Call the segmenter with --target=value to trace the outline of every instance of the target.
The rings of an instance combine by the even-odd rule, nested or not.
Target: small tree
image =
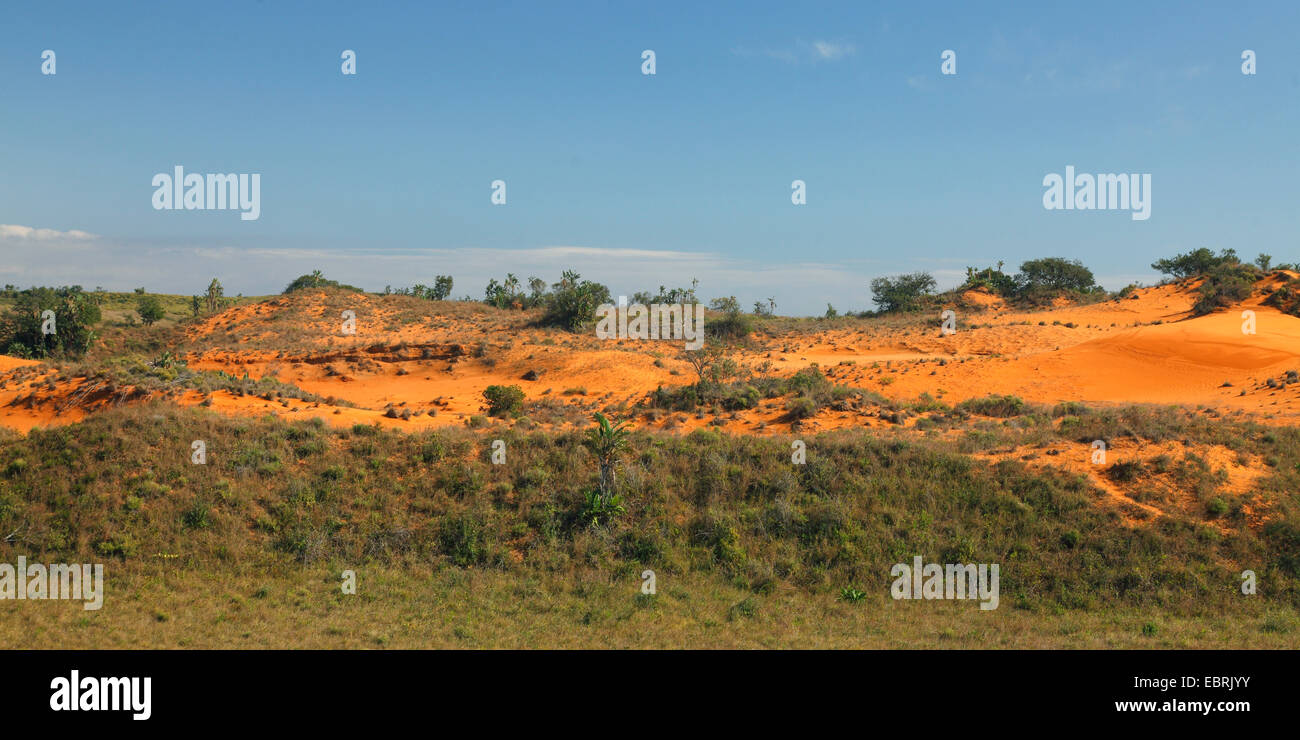
[[[497,308],[505,308],[508,304],[508,294],[506,288],[493,277],[489,282],[485,289],[484,303],[491,305]]]
[[[873,295],[873,301],[882,312],[915,309],[919,307],[920,299],[932,293],[937,284],[935,280],[929,273],[917,272],[891,278],[885,277],[874,279],[870,285]]]
[[[101,319],[101,312],[97,304],[77,286],[58,288],[32,288],[18,293],[9,312],[0,322],[0,345],[6,354],[32,358],[59,357],[80,357],[95,339],[93,328]],[[54,333],[45,333],[46,321],[45,310],[54,312]]]
[[[607,286],[588,280],[581,280],[581,276],[575,271],[567,270],[562,273],[561,280],[553,285],[553,290],[546,304],[546,310],[540,321],[543,325],[559,326],[574,332],[595,321],[597,308],[601,305],[612,302]]]
[[[1093,273],[1079,261],[1056,257],[1025,261],[1021,266],[1018,278],[1024,290],[1075,291],[1086,292],[1092,290],[1096,287]]]
[[[543,300],[547,291],[547,284],[543,279],[533,276],[528,279],[528,284],[530,291],[530,301],[533,306],[540,304]]]
[[[437,275],[434,284],[432,291],[432,298],[435,300],[445,300],[451,293],[453,285],[453,278],[448,275]]]
[[[151,325],[165,316],[165,310],[159,298],[154,295],[145,295],[140,297],[137,303],[137,313],[142,321],[146,326]]]
[[[224,293],[223,287],[217,278],[213,278],[208,287],[206,293],[206,300],[207,308],[210,313],[216,312],[220,306]]]
[[[701,388],[705,385],[707,373],[710,367],[721,354],[718,344],[707,342],[697,350],[684,350],[682,358],[690,364],[697,374],[698,378],[698,384]]]
[[[512,273],[508,273],[504,285],[507,295],[508,301],[512,304],[517,303],[522,296],[520,292],[520,280]]]
[[[616,468],[618,455],[627,445],[628,433],[625,422],[614,424],[599,411],[593,415],[598,425],[589,432],[585,443],[589,450],[596,456],[600,470],[599,496],[598,503],[603,506],[616,502]]]
[[[1238,260],[1235,250],[1229,249],[1222,250],[1217,257],[1210,249],[1202,247],[1183,254],[1176,255],[1171,258],[1163,258],[1151,264],[1152,268],[1178,279],[1204,274],[1223,264],[1236,264]]]

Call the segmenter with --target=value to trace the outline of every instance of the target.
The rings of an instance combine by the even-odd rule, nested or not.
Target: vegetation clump
[[[86,352],[96,337],[94,327],[102,318],[98,302],[79,286],[56,288],[36,287],[15,293],[13,305],[0,321],[0,344],[5,354],[26,358],[78,358]]]
[[[504,386],[500,385],[490,385],[482,392],[487,404],[486,410],[490,416],[499,417],[518,416],[522,411],[525,395],[521,387],[517,385]]]
[[[320,270],[314,270],[312,273],[300,276],[287,285],[282,294],[290,294],[304,289],[335,288],[357,292],[364,292],[359,288],[341,283],[337,281],[328,279],[323,276]]]

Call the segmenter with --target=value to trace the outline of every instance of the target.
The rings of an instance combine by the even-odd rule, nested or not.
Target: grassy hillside
[[[853,624],[903,619],[918,638],[976,619],[995,632],[1034,621],[1043,644],[1073,644],[1139,628],[1158,635],[1160,623],[1234,625],[1215,640],[1248,647],[1262,635],[1293,645],[1300,594],[1300,525],[1295,494],[1300,462],[1300,433],[1136,408],[1053,418],[1025,408],[1000,408],[976,446],[1046,441],[1055,435],[1232,441],[1242,453],[1267,456],[1272,473],[1260,486],[1274,495],[1262,526],[1248,526],[1241,501],[1229,500],[1225,510],[1189,505],[1138,527],[1125,527],[1083,478],[1009,462],[990,464],[963,454],[937,430],[930,438],[843,432],[807,438],[807,465],[790,464],[790,439],[742,437],[699,431],[686,436],[634,433],[618,477],[627,512],[605,523],[585,519],[586,493],[597,485],[598,469],[580,434],[483,429],[398,434],[364,426],[334,431],[316,420],[233,419],[162,403],[100,413],[82,422],[0,442],[0,560],[107,561],[112,584],[104,612],[74,618],[133,624],[149,608],[164,622],[179,608],[196,620],[216,619],[249,589],[282,588],[278,607],[257,606],[277,634],[260,636],[270,644],[315,644],[289,628],[291,613],[349,604],[330,575],[352,568],[389,582],[383,594],[362,591],[385,614],[404,613],[430,600],[430,581],[452,591],[480,582],[492,597],[439,609],[470,609],[470,625],[535,629],[561,615],[519,607],[538,597],[579,621],[613,619],[602,640],[629,643],[611,614],[710,603],[712,611],[676,625],[684,634],[718,618],[746,621],[761,612],[789,631],[787,644],[856,644],[846,625],[819,625],[818,611],[832,610]],[[889,601],[890,566],[919,553],[929,562],[1001,563],[1001,607],[980,617],[976,605]],[[143,607],[162,582],[178,584],[185,605]],[[333,627],[356,637],[365,612],[341,606]],[[660,595],[638,596],[639,573],[656,571]],[[1259,595],[1242,596],[1239,576],[1247,568],[1259,574]],[[1186,489],[1220,498],[1209,469]],[[190,443],[206,442],[207,465],[190,463]],[[506,442],[507,464],[489,462],[493,439]],[[1071,619],[1084,634],[1057,633],[1060,617]],[[863,592],[858,603],[840,602],[844,588]],[[132,638],[152,645],[152,628]]]

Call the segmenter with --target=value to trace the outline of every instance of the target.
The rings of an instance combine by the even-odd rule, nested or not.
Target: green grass
[[[873,594],[858,602],[788,589],[757,595],[712,576],[660,577],[657,595],[641,595],[638,579],[611,579],[600,573],[520,575],[496,570],[380,565],[300,568],[281,564],[232,570],[222,564],[177,567],[160,558],[152,563],[108,568],[104,608],[91,612],[72,602],[26,601],[0,621],[0,649],[62,648],[67,649],[187,648],[191,649],[616,648],[649,649],[705,648],[898,649],[994,648],[1017,649],[1152,649],[1171,648],[1294,649],[1300,646],[1300,619],[1295,610],[1248,602],[1230,613],[1186,616],[1139,608],[1042,614],[1004,608],[985,613],[969,602],[892,601]],[[341,593],[341,572],[356,569],[357,594]]]
[[[160,403],[112,410],[77,424],[0,440],[0,531],[17,533],[0,551],[7,563],[20,554],[49,562],[101,561],[126,578],[189,578],[184,610],[168,596],[141,602],[169,614],[162,633],[186,622],[183,611],[214,619],[236,584],[268,572],[272,624],[288,625],[295,610],[331,609],[311,578],[345,568],[389,574],[382,608],[397,617],[428,606],[427,579],[482,579],[488,593],[458,592],[460,601],[435,613],[483,621],[471,644],[514,645],[507,623],[549,632],[584,617],[608,644],[635,644],[639,612],[624,626],[611,616],[632,608],[641,570],[656,571],[661,595],[646,612],[675,622],[670,634],[709,635],[708,623],[745,625],[742,636],[718,630],[713,645],[851,645],[856,615],[836,627],[817,623],[830,610],[861,607],[881,634],[876,644],[892,644],[895,629],[925,634],[941,622],[955,636],[940,644],[975,647],[966,637],[981,635],[1023,646],[1016,632],[1029,624],[1042,645],[1097,643],[1140,647],[1142,623],[1166,624],[1154,639],[1214,643],[1297,639],[1294,630],[1259,631],[1249,626],[1267,609],[1284,628],[1300,603],[1300,530],[1295,504],[1299,442],[1295,430],[1222,429],[1248,451],[1268,451],[1281,463],[1259,487],[1274,503],[1268,526],[1217,531],[1206,525],[1213,512],[1175,512],[1139,529],[1124,527],[1084,479],[1010,462],[990,465],[955,452],[944,442],[844,432],[807,437],[807,465],[790,464],[790,439],[742,437],[699,431],[685,436],[633,433],[618,474],[625,513],[596,527],[584,523],[585,492],[597,485],[597,468],[579,433],[454,430],[405,434],[369,427],[335,430],[313,420],[234,419]],[[918,554],[930,562],[980,562],[1001,564],[1001,606],[991,618],[969,604],[896,603],[887,599],[890,566]],[[1135,412],[1086,414],[1147,436],[1197,431],[1194,422]],[[285,626],[248,644],[308,645]],[[1243,597],[1237,587],[1246,568],[1259,574],[1259,595]],[[491,440],[505,439],[510,465],[490,464]],[[1238,633],[1197,635],[1195,624],[1236,624]],[[513,607],[505,593],[533,582],[546,597],[521,596]],[[416,628],[391,629],[385,645],[420,639]],[[190,441],[206,442],[208,465],[190,464]],[[867,594],[855,605],[839,600],[846,583]],[[571,644],[577,633],[540,638],[538,644]],[[202,644],[215,633],[197,627],[186,639]],[[1079,633],[1053,636],[1057,626],[1073,620]],[[286,590],[307,589],[290,604],[276,600]],[[904,614],[911,627],[890,624],[884,614]],[[803,633],[777,627],[807,619]],[[561,614],[531,614],[539,602]],[[572,583],[587,583],[590,593],[564,590]]]

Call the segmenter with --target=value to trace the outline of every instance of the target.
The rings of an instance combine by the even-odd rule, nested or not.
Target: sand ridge
[[[1255,295],[1237,308],[1192,318],[1197,280],[1136,290],[1128,297],[1087,304],[1014,311],[990,294],[967,290],[958,306],[959,331],[944,336],[936,321],[895,324],[880,320],[814,321],[791,330],[759,329],[748,347],[731,353],[737,363],[763,374],[786,376],[815,363],[834,383],[862,388],[896,401],[912,401],[923,394],[949,404],[993,394],[1012,394],[1034,403],[1175,403],[1245,411],[1276,421],[1292,421],[1300,414],[1299,385],[1268,382],[1300,367],[1300,319],[1260,304],[1263,296],[1286,276],[1276,275],[1262,281]],[[672,421],[645,417],[642,402],[655,388],[687,385],[697,380],[678,343],[613,340],[532,326],[530,316],[475,304],[430,302],[408,297],[305,291],[223,311],[188,326],[177,352],[192,368],[254,379],[273,378],[318,396],[321,400],[265,399],[222,392],[184,395],[177,403],[204,403],[215,411],[239,415],[274,413],[300,418],[318,416],[335,426],[362,423],[416,429],[464,424],[484,411],[483,390],[490,385],[520,385],[529,400],[562,410],[617,409],[640,425],[668,426],[686,431],[712,421],[684,414],[659,415]],[[72,422],[118,398],[89,398],[69,406],[79,390],[75,380],[51,383],[52,369],[40,362],[3,357],[0,362],[0,425],[24,432],[35,426]],[[788,432],[778,399],[729,415],[724,425],[742,433]],[[813,431],[882,424],[872,408],[824,409],[801,427]],[[355,335],[341,332],[342,311],[352,310],[357,318]],[[1241,310],[1256,312],[1256,334],[1243,334]]]

